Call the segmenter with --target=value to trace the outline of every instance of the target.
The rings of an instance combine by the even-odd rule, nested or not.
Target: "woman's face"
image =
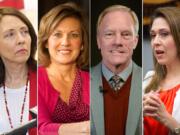
[[[25,23],[21,21],[18,17],[10,15],[6,15],[4,16],[3,16],[0,22],[0,57],[2,58],[3,62],[16,63],[26,63],[30,55],[31,43],[31,36],[30,38],[29,30]]]
[[[155,57],[158,63],[162,65],[168,65],[173,63],[178,60],[179,61],[177,54],[177,50],[175,42],[171,33],[170,28],[167,22],[164,18],[160,17],[158,17],[153,21],[152,26],[150,32],[151,40],[151,44],[153,51]]]
[[[75,64],[78,56],[79,56],[82,46],[82,34],[80,22],[76,18],[70,17],[63,19],[57,26],[49,37],[47,47],[49,51],[50,57],[52,63],[56,63],[65,65],[68,64]]]

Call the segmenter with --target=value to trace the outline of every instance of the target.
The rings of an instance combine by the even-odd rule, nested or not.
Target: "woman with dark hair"
[[[38,129],[40,134],[45,135],[47,134],[52,135],[60,134],[61,135],[81,135],[90,134],[89,111],[89,73],[82,70],[89,65],[88,56],[88,34],[87,23],[82,12],[78,6],[73,3],[66,3],[57,6],[44,15],[40,23],[39,32],[39,38],[38,42],[39,52],[39,62],[41,66],[38,70],[38,105],[39,109],[38,114]]]
[[[144,84],[144,91],[145,93],[143,97],[143,102],[144,124],[144,135],[166,135],[171,134],[176,135],[180,135],[180,24],[180,8],[174,7],[164,7],[162,8],[158,8],[154,13],[152,17],[152,21],[150,30],[151,42],[151,46],[153,51],[154,61],[154,71],[149,71],[145,77]]]
[[[25,15],[13,8],[0,8],[0,134],[11,130],[27,122],[31,117],[29,113],[29,109],[37,105],[36,98],[37,93],[36,86],[37,82],[36,81],[36,71],[37,67],[34,57],[36,50],[37,38],[34,29],[32,25]],[[29,135],[36,135],[36,129],[32,128],[34,129],[29,130]]]

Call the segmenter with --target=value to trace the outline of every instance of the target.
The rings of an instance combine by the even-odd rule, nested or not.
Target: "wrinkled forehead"
[[[0,25],[4,25],[2,26],[6,25],[11,26],[15,26],[20,25],[27,26],[19,17],[12,15],[5,15],[1,17],[0,20]]]
[[[11,15],[5,15],[5,17],[4,15],[0,21],[0,31],[3,32],[7,31],[8,30],[19,29],[24,28],[28,29],[28,26],[19,18],[15,16]]]

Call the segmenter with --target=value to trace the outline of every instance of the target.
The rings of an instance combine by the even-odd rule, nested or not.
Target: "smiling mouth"
[[[114,50],[109,51],[112,53],[126,53],[124,51]]]
[[[68,50],[58,50],[58,52],[60,52],[62,54],[68,54],[72,51]]]

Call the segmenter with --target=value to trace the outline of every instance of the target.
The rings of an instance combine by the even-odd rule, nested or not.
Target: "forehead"
[[[5,17],[4,15],[0,21],[0,30],[5,30],[9,28],[11,29],[12,28],[27,27],[26,25],[22,20],[15,16],[11,15],[5,15]]]
[[[169,26],[168,22],[162,17],[159,17],[155,19],[154,20],[152,24],[151,31],[155,30],[164,29],[170,29]]]
[[[125,11],[115,10],[116,11],[111,11],[106,14],[105,15],[102,19],[101,24],[100,22],[100,27],[102,26],[107,27],[113,25],[118,27],[125,26],[125,25],[128,26],[134,25],[134,21],[132,17],[129,12]]]
[[[65,18],[58,23],[56,28],[55,29],[55,30],[59,29],[57,30],[63,30],[76,29],[80,29],[81,25],[79,20],[77,18],[73,17],[68,17],[66,18]]]

